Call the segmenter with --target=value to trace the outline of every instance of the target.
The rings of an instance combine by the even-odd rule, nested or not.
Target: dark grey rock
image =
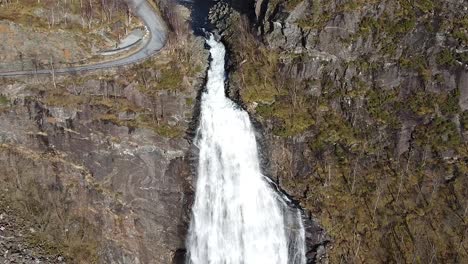
[[[464,111],[468,110],[468,71],[466,70],[465,70],[461,72],[458,82],[458,87],[460,90],[459,104],[460,108]]]
[[[295,7],[288,15],[288,16],[285,21],[287,23],[293,23],[297,22],[302,19],[308,14],[311,9],[311,4],[309,0],[304,0]]]

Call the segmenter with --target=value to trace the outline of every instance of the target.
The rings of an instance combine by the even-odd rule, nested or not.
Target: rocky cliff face
[[[95,243],[85,250],[94,250],[90,247],[102,247],[102,257],[105,263],[170,263],[172,253],[178,248],[183,247],[184,227],[183,211],[190,193],[185,182],[190,171],[184,158],[188,145],[184,139],[167,139],[145,129],[138,128],[133,130],[107,122],[101,123],[93,120],[93,110],[86,106],[75,109],[47,106],[35,101],[18,102],[14,107],[14,113],[2,116],[2,126],[12,137],[5,136],[6,143],[2,144],[1,173],[6,185],[17,188],[10,191],[18,196],[20,203],[25,203],[26,210],[38,210],[29,216],[38,218],[41,232],[46,236],[63,236],[70,232],[72,237],[63,237],[65,246],[78,247],[72,250],[81,250],[82,245],[74,245],[80,241],[79,233],[83,233],[94,241],[85,243]],[[84,256],[73,256],[81,261],[91,260]],[[159,250],[154,250],[153,244],[160,244]]]
[[[157,58],[126,69],[75,76],[59,76],[55,78],[36,76],[30,78],[4,79],[0,87],[0,185],[2,192],[0,214],[23,224],[24,235],[11,237],[11,241],[20,241],[29,254],[9,250],[9,243],[0,243],[1,254],[5,261],[18,261],[22,263],[33,263],[36,259],[52,263],[58,262],[57,257],[69,263],[176,263],[184,245],[192,193],[191,180],[192,176],[189,155],[189,125],[192,121],[197,92],[203,83],[207,55],[203,47],[203,40],[184,35],[169,45]],[[0,230],[3,239],[4,232],[15,233],[22,229],[10,223],[6,231]],[[36,231],[28,232],[29,226]]]
[[[255,4],[256,21],[253,25],[235,13],[219,24],[232,52],[231,96],[239,98],[263,127],[267,152],[271,158],[270,167],[272,177],[319,220],[333,240],[328,252],[330,263],[393,262],[462,262],[467,260],[466,245],[466,200],[468,194],[463,186],[467,185],[467,96],[468,90],[467,15],[463,1],[308,1],[257,0]],[[215,21],[222,16],[222,11],[214,11],[211,16]]]

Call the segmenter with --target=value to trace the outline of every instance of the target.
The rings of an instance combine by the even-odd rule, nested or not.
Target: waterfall
[[[274,189],[274,184],[262,174],[259,160],[255,133],[247,113],[225,96],[225,47],[212,36],[206,41],[210,47],[211,59],[206,88],[201,99],[201,115],[195,143],[199,150],[196,191],[187,244],[187,263],[193,264],[306,264],[304,230],[301,211],[289,205],[290,201],[278,191]]]

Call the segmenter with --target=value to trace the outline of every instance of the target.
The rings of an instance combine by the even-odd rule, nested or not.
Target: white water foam
[[[200,122],[195,143],[199,148],[199,159],[196,192],[187,245],[187,263],[192,264],[306,264],[305,254],[304,231],[301,212],[299,209],[288,206],[287,198],[271,188],[271,184],[261,172],[254,129],[247,113],[225,96],[225,47],[212,36],[207,40],[212,58],[208,75],[206,91],[202,96]]]

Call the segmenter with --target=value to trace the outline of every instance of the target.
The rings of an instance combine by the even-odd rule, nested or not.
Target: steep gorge
[[[467,173],[468,81],[466,0],[370,1],[275,0],[253,1],[219,1],[209,14],[229,49],[229,96],[249,111],[258,133],[264,172],[307,211],[306,225],[309,263],[464,263],[467,259]],[[64,260],[79,263],[184,263],[186,237],[194,188],[194,151],[191,143],[199,109],[199,91],[203,86],[208,57],[202,38],[180,32],[174,27],[176,37],[158,57],[128,68],[74,76],[2,79],[0,86],[0,203],[0,225],[6,219],[35,217],[20,230],[14,225],[6,225],[9,233],[22,233],[30,249],[42,248],[36,256],[11,250],[0,258],[24,258],[22,263],[33,263],[34,258],[57,264]],[[166,16],[170,20],[184,29],[188,22]],[[0,248],[12,248],[14,241],[1,240]],[[170,1],[160,0],[158,6],[170,8]]]

